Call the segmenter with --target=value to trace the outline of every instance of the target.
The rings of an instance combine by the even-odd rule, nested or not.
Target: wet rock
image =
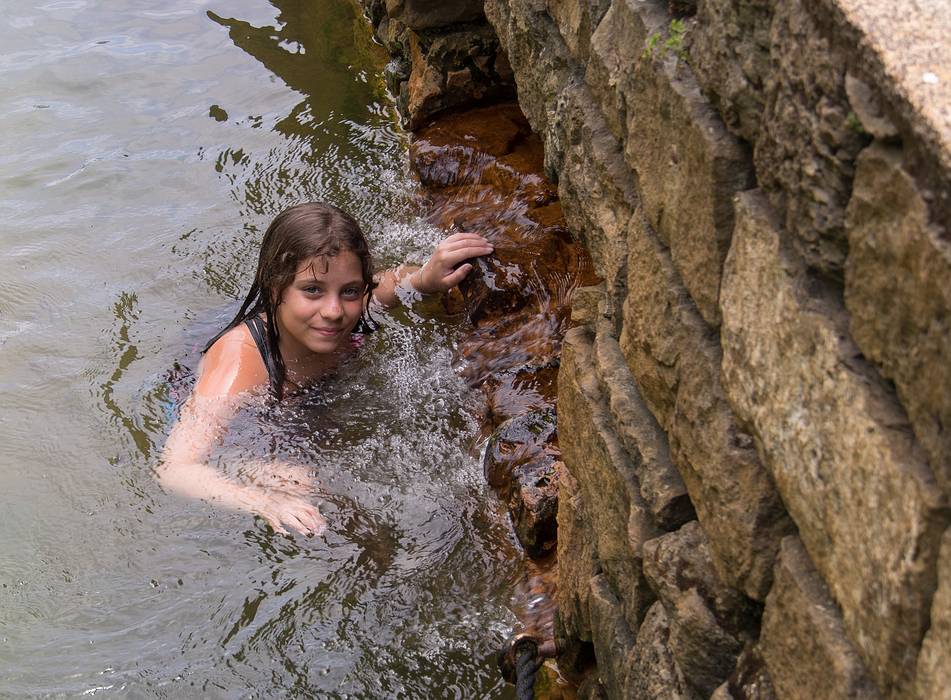
[[[757,630],[759,614],[757,606],[736,590],[725,585],[717,575],[710,557],[708,542],[698,522],[692,521],[676,531],[646,542],[644,546],[644,574],[668,614],[670,633],[668,645],[687,683],[700,697],[708,697],[733,671],[737,656],[745,643]]]
[[[937,579],[937,589],[932,604],[929,629],[924,639],[918,661],[916,687],[918,697],[922,699],[947,700],[951,697],[951,530],[947,530],[943,537]]]
[[[424,184],[442,186],[449,184],[444,179],[427,176],[426,167],[439,158],[439,149],[454,147],[499,158],[511,153],[517,142],[530,134],[530,130],[516,103],[504,103],[498,105],[445,115],[439,120],[415,133],[410,149],[412,167],[420,176]],[[481,183],[481,171],[462,181],[468,184]],[[423,145],[433,150],[434,156],[430,159],[422,149]],[[451,164],[458,156],[440,159]]]
[[[776,695],[769,672],[757,647],[749,642],[737,660],[736,666],[729,679],[725,682],[710,696],[711,700],[778,700]]]
[[[525,632],[541,643],[554,639],[554,630],[556,606],[555,602],[558,588],[557,571],[557,558],[552,554],[545,557],[525,561],[524,575],[517,585],[512,604],[520,622],[514,633]]]
[[[812,559],[842,611],[846,631],[877,685],[888,695],[909,684],[919,643],[927,625],[939,539],[949,517],[946,503],[912,435],[903,411],[851,342],[841,302],[807,272],[806,265],[785,241],[762,195],[753,191],[737,199],[737,225],[723,286],[723,383],[739,416],[753,428],[766,463]]]
[[[784,539],[778,561],[774,585],[767,599],[759,647],[778,695],[783,698],[810,700],[819,697],[834,697],[877,700],[882,697],[869,677],[858,655],[846,635],[841,616],[826,587],[813,566],[798,537],[792,536]]]
[[[491,374],[481,386],[486,396],[489,420],[493,425],[497,425],[508,419],[530,412],[540,410],[555,405],[557,394],[557,385],[558,363],[553,361],[541,366],[528,365]]]
[[[701,700],[688,684],[668,645],[670,634],[669,620],[663,604],[658,601],[651,606],[637,635],[635,648],[628,661],[628,672],[625,683],[625,694],[612,697],[639,698],[650,698],[654,700]]]
[[[720,382],[721,350],[679,282],[669,258],[643,217],[634,217],[629,230],[628,296],[625,303],[620,345],[643,398],[662,428],[667,431],[672,459],[684,481],[700,521],[710,541],[713,560],[722,579],[758,601],[764,599],[771,582],[773,561],[781,538],[793,529],[780,499],[755,450],[751,437],[739,427]]]
[[[562,335],[567,324],[567,309],[561,309],[556,313],[547,313],[534,309],[526,309],[507,317],[492,319],[492,323],[486,322],[476,328],[461,341],[458,350],[460,357],[466,361],[461,371],[472,386],[479,386],[493,373],[505,372],[530,364],[545,364],[555,361],[560,352]]]
[[[510,68],[500,49],[495,33],[484,23],[457,24],[447,28],[410,28],[397,17],[386,16],[377,26],[377,34],[390,51],[408,64],[408,78],[406,70],[391,71],[389,88],[397,95],[397,105],[409,129],[419,128],[441,112],[491,99],[511,99],[513,90]]]
[[[513,484],[508,501],[508,507],[517,539],[524,550],[531,557],[542,557],[555,549],[557,536],[558,481],[562,465],[560,461],[548,459],[546,455],[519,466],[513,473]]]
[[[557,501],[559,458],[554,410],[548,409],[523,414],[502,424],[490,439],[486,449],[483,466],[488,482],[498,490],[507,503],[517,538],[529,556],[540,556],[554,547],[557,528]]]
[[[849,208],[847,227],[850,249],[846,267],[845,305],[851,313],[850,330],[863,354],[878,365],[887,377],[893,380],[916,434],[928,454],[930,464],[946,494],[951,495],[951,305],[951,246],[946,231],[931,219],[928,203],[904,165],[902,149],[875,144],[861,154]]]

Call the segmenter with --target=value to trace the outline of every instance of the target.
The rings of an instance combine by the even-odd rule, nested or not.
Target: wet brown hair
[[[284,292],[294,279],[298,270],[307,260],[317,257],[330,258],[348,250],[360,259],[363,280],[366,286],[361,320],[371,327],[375,325],[368,314],[368,304],[374,287],[372,262],[367,242],[358,224],[349,214],[334,206],[319,202],[308,202],[291,207],[280,213],[271,223],[263,237],[255,279],[248,294],[234,319],[206,345],[205,352],[226,333],[252,317],[264,314],[269,357],[265,359],[272,389],[279,399],[283,397],[283,387],[286,376],[286,367],[279,349],[279,332],[275,321],[276,311]]]

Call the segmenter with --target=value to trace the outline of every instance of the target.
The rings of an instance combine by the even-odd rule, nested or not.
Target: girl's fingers
[[[468,246],[452,251],[447,251],[441,261],[446,265],[451,267],[462,261],[472,258],[479,257],[491,253],[493,249],[489,247]]]
[[[278,534],[287,535],[289,534],[287,530],[281,526],[280,519],[266,513],[261,513],[262,516],[274,531]]]
[[[479,234],[472,232],[457,232],[443,239],[443,243],[450,243],[462,240],[470,240],[487,241],[484,237]]]
[[[495,249],[493,245],[484,239],[480,237],[472,239],[466,239],[452,242],[448,241],[444,241],[440,246],[443,251],[448,252],[454,252],[461,249],[470,248],[484,250],[490,250]]]
[[[461,282],[469,273],[473,269],[473,265],[469,263],[462,265],[451,274],[445,277],[443,281],[449,287],[455,286]]]

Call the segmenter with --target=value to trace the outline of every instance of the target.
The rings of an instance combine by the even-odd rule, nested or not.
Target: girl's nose
[[[337,320],[343,315],[343,308],[338,296],[331,296],[324,307],[323,312],[323,316],[329,320]]]

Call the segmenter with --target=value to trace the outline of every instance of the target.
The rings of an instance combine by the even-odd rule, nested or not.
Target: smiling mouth
[[[313,328],[313,330],[319,334],[327,336],[333,336],[337,335],[342,332],[343,328]]]

